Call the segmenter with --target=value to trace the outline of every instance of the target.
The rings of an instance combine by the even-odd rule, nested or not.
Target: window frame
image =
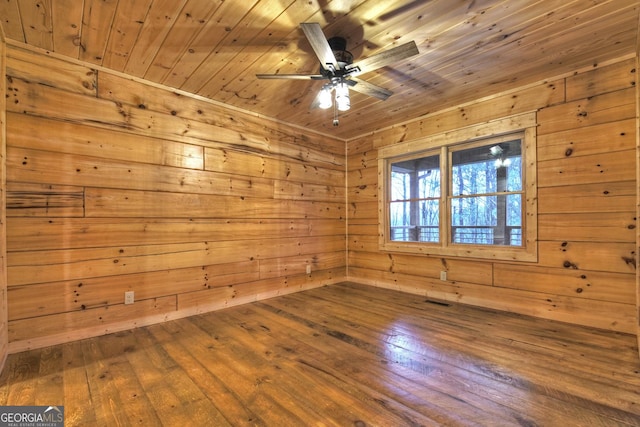
[[[378,152],[378,211],[379,249],[385,251],[430,255],[514,261],[536,262],[538,258],[537,229],[536,131],[536,112],[531,112],[464,128],[386,147],[380,148]],[[451,158],[451,151],[484,144],[490,144],[495,140],[514,137],[521,137],[523,181],[522,246],[511,246],[451,243],[451,237]],[[390,241],[390,191],[391,163],[426,156],[440,154],[440,171],[441,181],[439,233],[441,237],[440,242]]]

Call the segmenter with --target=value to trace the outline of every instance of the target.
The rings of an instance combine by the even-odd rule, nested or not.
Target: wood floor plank
[[[413,326],[422,330],[426,333],[440,333],[439,339],[446,339],[453,336],[460,336],[466,341],[471,335],[476,342],[482,336],[512,348],[522,347],[522,351],[528,354],[532,351],[549,358],[553,359],[554,365],[564,365],[571,370],[583,370],[586,374],[593,375],[599,372],[595,367],[603,362],[609,362],[611,373],[615,373],[617,378],[624,377],[637,378],[637,369],[627,369],[634,364],[615,363],[617,357],[624,354],[633,355],[634,347],[632,341],[622,339],[618,342],[610,338],[623,334],[609,334],[609,340],[603,348],[591,343],[597,340],[598,331],[571,325],[570,332],[561,328],[565,325],[540,319],[535,323],[537,327],[533,328],[527,318],[473,308],[468,314],[464,312],[468,307],[458,305],[438,310],[431,310],[423,316],[419,313],[429,308],[420,307],[420,311],[414,311],[413,316],[416,320]],[[388,309],[388,299],[377,303],[370,301],[365,309],[359,311],[375,313],[375,318],[390,322],[390,316],[397,316],[399,312]],[[565,357],[569,346],[579,346],[573,350],[577,355],[588,351],[591,357],[578,363]],[[546,338],[555,339],[558,335],[568,339],[556,340],[548,345]],[[437,332],[431,329],[424,329],[424,325],[432,325],[438,324]],[[500,322],[492,322],[491,315],[499,314]],[[597,351],[601,359],[590,363]],[[473,313],[483,313],[484,319],[473,315]],[[582,334],[571,340],[572,335],[582,331]],[[628,362],[634,362],[635,358],[629,357]],[[545,327],[553,328],[545,333]],[[591,332],[589,336],[585,335],[587,331]],[[329,296],[329,301],[336,301]],[[326,310],[331,310],[331,304]],[[318,296],[317,300],[324,297]],[[521,319],[517,322],[510,321]]]
[[[272,389],[270,393],[279,395],[282,400],[287,402],[302,424],[310,414],[316,419],[320,416],[303,396],[309,391],[301,387],[308,385],[295,376],[289,375],[281,377],[276,385],[273,380],[274,376],[278,376],[281,370],[286,369],[287,361],[272,347],[267,347],[254,340],[252,332],[244,321],[235,322],[235,324],[229,324],[220,316],[214,317],[200,317],[192,319],[195,325],[208,334],[215,336],[218,341],[223,341],[233,358],[224,360],[221,362],[233,365],[238,374],[250,379],[257,385],[261,387],[263,392],[270,392],[262,385],[267,385]],[[314,394],[318,395],[318,390],[314,390]],[[262,323],[259,328],[263,329]]]
[[[529,339],[529,333],[536,337],[553,341],[551,348],[556,349],[569,345],[576,346],[581,346],[590,353],[599,350],[603,355],[603,360],[615,360],[619,359],[629,362],[635,361],[638,357],[628,350],[633,350],[633,343],[623,339],[619,340],[611,339],[617,335],[626,336],[623,334],[610,332],[540,319],[532,323],[530,317],[500,312],[489,309],[479,309],[462,305],[452,304],[457,316],[461,316],[469,322],[476,325],[478,333],[483,336],[504,336],[510,339],[521,334]],[[370,302],[377,302],[384,307],[390,302],[395,302],[391,307],[406,307],[411,308],[426,307],[425,302],[430,300],[392,291],[388,291],[374,294],[368,297]],[[443,322],[457,325],[447,313],[437,310],[429,311]],[[367,296],[367,290],[360,287],[352,288],[345,287],[351,295]],[[492,314],[497,314],[498,322],[494,320]],[[339,294],[334,295],[340,299]]]
[[[94,363],[90,372],[91,396],[98,396],[101,404],[97,407],[96,416],[98,423],[122,425],[134,424],[141,425],[160,425],[160,420],[157,413],[152,407],[130,364],[127,359],[126,353],[134,349],[131,330],[103,336],[101,340],[89,341],[89,355],[99,363]]]
[[[600,374],[598,368],[579,376],[570,373],[577,368],[572,364],[564,367],[561,359],[546,356],[519,348],[516,342],[511,340],[495,345],[489,340],[477,339],[484,334],[472,325],[465,325],[464,318],[452,310],[446,315],[444,323],[438,327],[438,332],[447,331],[433,337],[429,341],[438,343],[439,351],[437,357],[449,353],[456,354],[455,364],[461,365],[460,355],[471,352],[472,357],[469,367],[480,373],[490,374],[497,378],[504,377],[509,378],[511,372],[519,370],[529,374],[526,378],[533,378],[536,382],[528,382],[521,386],[528,390],[532,387],[538,387],[543,391],[548,391],[558,398],[565,396],[574,406],[579,399],[583,408],[574,415],[579,419],[587,409],[594,412],[594,418],[603,411],[605,417],[611,416],[611,410],[624,419],[635,419],[638,413],[637,402],[638,392],[637,383],[632,382],[628,387],[620,375],[608,380]],[[416,333],[416,328],[420,328],[420,323],[414,323],[406,336],[420,336],[425,338],[429,335],[427,329]],[[563,394],[554,389],[555,385],[559,380],[567,387],[571,387],[571,393]],[[317,309],[314,305],[320,304],[323,297],[319,296],[305,306],[307,310]],[[334,320],[339,313],[332,313],[332,306],[328,305],[323,308]],[[484,366],[474,367],[474,359],[485,360]],[[394,334],[400,334],[404,325],[397,323]],[[495,358],[509,369],[498,369],[499,363],[491,363]],[[605,406],[593,403],[594,395],[596,399],[606,401]],[[365,311],[375,310],[374,303],[370,301]],[[455,324],[449,329],[445,328],[455,317]],[[433,320],[434,312],[439,310],[432,309],[428,317]],[[378,311],[377,317],[385,318],[385,313]],[[364,320],[360,318],[353,323],[361,324]],[[536,378],[536,371],[540,371],[544,374]],[[638,373],[635,369],[635,377],[629,379],[638,379]],[[455,309],[466,308],[458,305]],[[415,312],[412,317],[420,317]],[[491,336],[492,341],[499,338]],[[512,379],[514,386],[518,382]],[[567,407],[561,410],[566,413]],[[358,314],[362,314],[362,310],[358,310]],[[289,299],[296,299],[295,295]]]
[[[2,394],[6,396],[6,401],[3,405],[14,406],[33,405],[36,398],[36,386],[39,373],[39,363],[42,350],[39,349],[31,351],[17,354],[7,359],[6,365],[3,374],[3,380],[2,384],[6,384],[8,390]]]
[[[430,301],[425,297],[349,283],[345,283],[272,298],[210,313],[82,341],[10,355],[0,376],[0,405],[65,405],[66,426],[146,425],[151,426],[310,426],[475,426],[640,426],[640,362],[637,356],[637,340],[633,336],[456,304]]]
[[[332,328],[324,331],[346,340],[380,357],[388,364],[392,366],[396,376],[402,380],[401,387],[406,389],[412,382],[418,382],[414,386],[430,392],[430,400],[433,401],[434,392],[455,398],[458,402],[455,410],[460,413],[464,406],[460,404],[461,401],[476,406],[478,414],[466,414],[467,419],[483,421],[482,426],[499,418],[504,419],[506,423],[524,422],[526,418],[520,414],[519,410],[525,402],[531,407],[527,400],[528,395],[519,400],[512,379],[506,374],[501,374],[497,377],[504,381],[507,377],[511,383],[509,390],[511,394],[509,401],[500,400],[504,390],[500,390],[501,381],[493,379],[497,375],[487,366],[475,373],[464,366],[468,365],[476,366],[478,362],[461,355],[456,356],[455,363],[449,365],[435,358],[429,358],[429,354],[420,354],[403,347],[400,341],[404,341],[395,330],[391,332],[394,337],[394,342],[389,342],[379,349],[367,344],[369,338],[353,330],[350,337],[339,337]],[[547,404],[538,410],[545,413],[546,420],[552,420],[554,413],[550,412],[551,406]],[[499,397],[491,400],[492,394]],[[400,371],[408,373],[400,375]],[[488,420],[483,417],[493,417]],[[463,397],[461,391],[465,391]]]
[[[186,418],[190,419],[193,426],[208,425],[224,426],[228,424],[223,414],[219,411],[202,391],[180,368],[166,352],[153,338],[146,329],[133,330],[138,351],[127,351],[126,355],[133,368],[135,374],[151,404],[156,411],[163,424],[174,425],[180,425]]]
[[[97,422],[93,405],[88,405],[85,399],[91,396],[90,391],[90,384],[87,367],[83,352],[83,344],[82,340],[62,345],[63,353],[63,361],[64,365],[63,370],[65,421],[67,425],[97,425]]]
[[[252,421],[258,420],[265,425],[273,425],[288,419],[288,425],[305,425],[304,420],[299,417],[294,408],[289,408],[286,404],[291,398],[285,394],[281,394],[278,386],[269,379],[269,374],[266,370],[267,363],[260,357],[256,357],[256,351],[243,351],[234,344],[232,337],[221,331],[213,336],[204,333],[208,337],[200,340],[203,342],[197,344],[201,349],[200,359],[204,362],[209,370],[221,380],[232,392],[239,397],[241,402],[254,413]],[[202,330],[198,324],[201,317],[196,317],[187,322],[183,322],[184,333],[191,334],[193,330]]]
[[[415,372],[396,366],[390,369],[387,361],[377,355],[340,340],[321,338],[325,331],[318,332],[319,328],[315,328],[311,325],[301,326],[289,321],[282,325],[297,342],[286,345],[285,349],[293,358],[293,362],[311,373],[327,375],[327,380],[338,378],[338,382],[331,381],[331,388],[334,394],[343,389],[349,394],[355,394],[379,404],[383,404],[385,408],[375,408],[363,417],[374,425],[418,425],[434,423],[452,425],[486,425],[481,422],[483,417],[490,415],[488,409],[472,416],[473,408],[465,404],[461,405],[459,400],[434,388],[429,390],[419,387],[415,382]],[[371,420],[371,414],[383,410],[397,414],[399,420]],[[259,319],[263,325],[270,313],[257,307],[249,317]],[[430,406],[428,419],[421,411]],[[455,412],[449,410],[455,400],[457,404]],[[274,328],[274,323],[269,323],[269,328]],[[280,316],[282,321],[287,316]],[[278,346],[282,343],[279,339]]]
[[[198,387],[205,396],[211,401],[213,405],[223,413],[224,420],[220,420],[220,426],[229,425],[245,426],[252,425],[263,425],[259,422],[255,422],[258,418],[227,385],[211,372],[204,357],[212,351],[207,343],[203,351],[200,345],[205,343],[206,336],[202,333],[186,335],[181,327],[182,322],[173,322],[163,325],[155,325],[149,328],[151,334],[160,343],[167,353],[180,367],[183,374]],[[198,342],[198,346],[185,345],[191,342]]]
[[[275,347],[270,330],[276,325],[268,321],[262,313],[246,320],[246,309],[236,315],[230,311],[217,312],[215,328],[219,331],[221,323],[241,326],[241,330],[232,331],[232,337],[245,336],[240,348],[255,348],[262,342],[261,337],[268,337],[261,352],[270,354],[270,359],[277,359],[277,369],[288,373],[285,377],[294,379],[283,384],[279,382],[282,393],[295,398],[295,404],[312,410],[320,402],[331,405],[331,411],[323,411],[324,417],[314,417],[336,425],[350,425],[362,420],[367,415],[375,414],[375,425],[401,425],[409,423],[418,425],[409,414],[409,407],[394,413],[389,406],[381,408],[380,403],[385,396],[377,395],[371,390],[364,392],[360,390],[361,384],[353,383],[347,375],[337,382],[332,381],[337,377],[341,377],[340,373],[321,363],[316,357],[310,356],[316,364],[298,359],[299,354],[309,354],[309,349],[303,349],[300,342],[294,342],[287,334],[275,332],[279,339]],[[308,400],[309,390],[313,390],[314,400]],[[329,376],[322,381],[318,381],[318,376]],[[425,419],[420,413],[415,413],[418,419]],[[268,371],[267,367],[262,366],[260,372]],[[297,326],[289,324],[284,327],[289,328]],[[204,322],[212,322],[208,316]],[[209,323],[209,328],[214,326]]]
[[[36,383],[36,394],[35,399],[36,405],[55,406],[62,406],[64,393],[63,390],[63,350],[61,346],[43,348],[40,354],[39,369],[39,374]]]

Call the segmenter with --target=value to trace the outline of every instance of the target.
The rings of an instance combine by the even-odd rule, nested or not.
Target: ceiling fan
[[[337,111],[347,111],[350,107],[349,88],[366,95],[385,100],[392,95],[391,91],[355,77],[360,74],[373,71],[419,53],[414,41],[392,48],[353,63],[353,55],[346,48],[346,40],[341,37],[334,37],[327,39],[318,23],[301,23],[301,27],[304,33],[320,62],[319,74],[255,74],[258,79],[293,79],[330,80],[322,88],[310,107],[330,108],[333,104],[331,91],[335,92],[335,100],[333,125],[338,126]]]

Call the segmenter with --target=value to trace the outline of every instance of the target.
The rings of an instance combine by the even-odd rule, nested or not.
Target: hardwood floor
[[[347,283],[294,294],[158,325],[10,356],[0,379],[0,405],[64,405],[66,425],[217,426],[237,425],[296,426],[409,426],[418,425],[511,426],[555,426],[640,425],[640,366],[635,337],[461,305],[443,305],[412,295]]]

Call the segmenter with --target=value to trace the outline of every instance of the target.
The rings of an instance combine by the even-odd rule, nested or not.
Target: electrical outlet
[[[311,274],[311,266],[312,265],[308,264],[306,266],[306,274]]]
[[[447,281],[447,271],[441,271],[440,274],[440,280],[443,281]]]
[[[126,291],[125,293],[124,300],[124,304],[128,305],[129,304],[133,304],[134,302],[134,291]]]

